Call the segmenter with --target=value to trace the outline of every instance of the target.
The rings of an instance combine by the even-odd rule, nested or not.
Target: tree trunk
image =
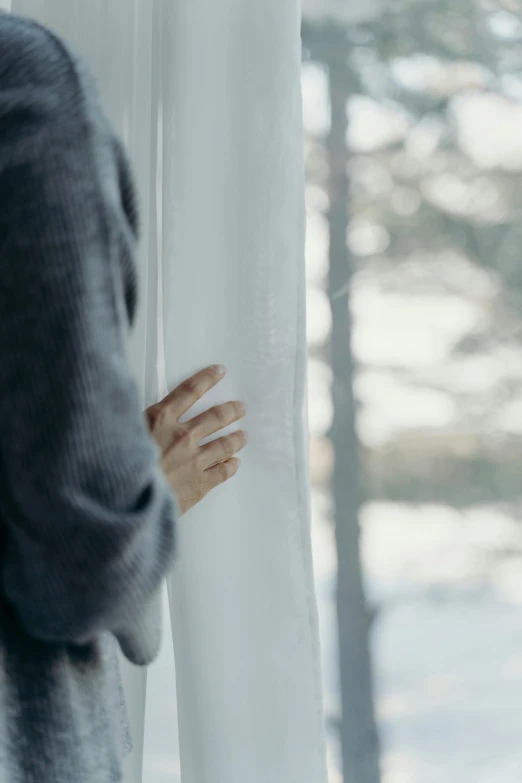
[[[351,320],[348,306],[351,270],[346,238],[348,219],[348,178],[347,171],[348,153],[346,141],[347,123],[346,107],[349,89],[349,82],[345,61],[345,48],[341,43],[341,57],[336,62],[334,50],[330,62],[331,129],[327,144],[329,167],[329,214],[330,248],[329,294],[332,313],[331,361],[333,373],[334,420],[330,436],[334,448],[335,460],[333,491],[338,562],[337,607],[339,631],[341,690],[343,710],[340,729],[345,783],[379,783],[379,743],[374,713],[371,665],[369,645],[369,618],[362,583],[359,546],[360,471],[358,441],[355,428],[355,408],[353,390],[354,365],[351,348]]]

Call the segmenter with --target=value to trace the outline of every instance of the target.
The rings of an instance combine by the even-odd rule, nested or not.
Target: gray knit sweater
[[[85,66],[59,39],[37,24],[0,12],[0,783],[114,783],[122,779],[121,760],[128,746],[116,643],[131,662],[146,666],[158,654],[161,630],[160,586],[173,561],[176,504],[158,464],[160,451],[148,433],[135,382],[126,359],[126,345],[137,302],[134,257],[139,225],[133,180],[125,154],[102,109],[96,84]]]

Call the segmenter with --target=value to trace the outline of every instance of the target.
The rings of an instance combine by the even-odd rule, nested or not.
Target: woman
[[[160,640],[159,604],[162,581],[173,562],[176,520],[212,489],[235,474],[240,463],[235,456],[247,439],[242,431],[200,447],[197,443],[244,416],[244,407],[238,401],[218,406],[181,425],[178,419],[224,376],[220,366],[203,370],[142,415],[136,384],[126,361],[126,334],[134,319],[137,297],[134,258],[138,233],[138,218],[132,177],[126,157],[105,116],[91,74],[60,40],[38,24],[0,12],[0,737],[0,783],[113,783],[122,780],[121,759],[126,749],[116,642],[130,661],[145,666],[157,656]]]

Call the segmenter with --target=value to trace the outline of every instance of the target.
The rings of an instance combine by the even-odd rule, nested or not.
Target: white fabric
[[[167,381],[170,388],[189,372],[217,360],[228,367],[228,377],[201,406],[235,397],[247,400],[249,440],[240,475],[196,507],[180,525],[180,558],[169,583],[178,687],[182,783],[321,783],[325,779],[315,600],[308,523],[308,486],[304,431],[305,347],[304,320],[304,193],[300,74],[299,6],[296,0],[194,0],[169,6],[163,26],[166,34],[165,104],[176,111],[165,115],[164,138],[171,139],[163,163],[164,252],[163,284]]]
[[[125,140],[135,166],[141,198],[143,237],[140,265],[141,308],[132,346],[133,362],[146,406],[191,373],[209,363],[222,362],[229,368],[226,379],[196,410],[233,397],[247,400],[249,440],[240,474],[186,515],[179,525],[177,563],[167,582],[176,662],[182,783],[325,783],[326,775],[317,621],[310,542],[305,390],[304,189],[301,121],[299,0],[183,0],[14,0],[12,9],[44,21],[86,56],[100,79],[110,117]],[[124,671],[135,744],[127,772],[128,783],[141,783],[145,673],[126,664]]]

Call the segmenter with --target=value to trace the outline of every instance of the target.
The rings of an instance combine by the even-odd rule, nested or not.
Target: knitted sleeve
[[[17,51],[0,51],[0,522],[4,529],[3,550],[0,554],[0,589],[29,635],[51,643],[84,643],[103,630],[125,638],[156,597],[174,555],[176,503],[159,465],[159,449],[148,434],[136,386],[125,356],[126,329],[119,253],[125,215],[117,185],[117,167],[109,134],[85,94],[71,59],[52,36],[36,26],[18,45]]]

